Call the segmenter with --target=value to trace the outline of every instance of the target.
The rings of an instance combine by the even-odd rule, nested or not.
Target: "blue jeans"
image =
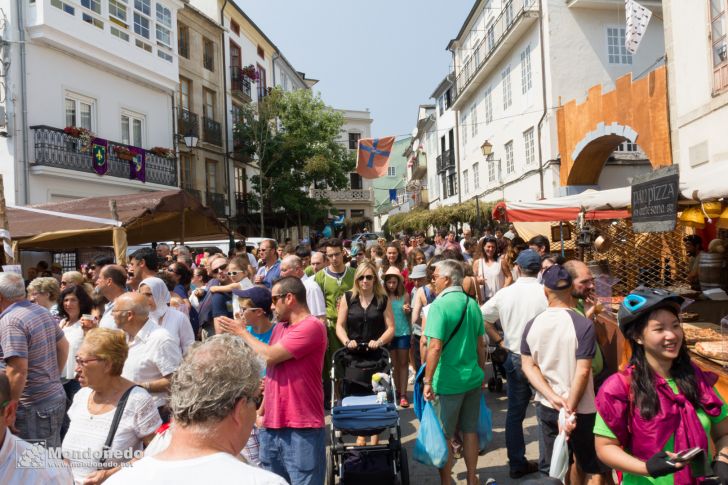
[[[45,440],[47,448],[62,446],[60,434],[66,410],[66,396],[64,391],[58,394],[47,398],[39,402],[27,405],[19,405],[17,409],[16,420],[15,425],[18,431],[18,436],[23,439],[28,440]]]
[[[525,454],[525,443],[523,429],[523,423],[532,394],[531,388],[527,379],[522,370],[521,363],[521,356],[510,351],[503,365],[506,371],[508,404],[505,429],[507,453],[509,461],[509,466],[512,471],[522,471],[528,466]]]
[[[274,429],[260,429],[260,445],[259,456],[262,468],[270,471],[282,477],[292,485],[319,485],[324,483],[326,465],[325,452],[326,437],[325,428],[318,428],[296,429],[292,428]]]

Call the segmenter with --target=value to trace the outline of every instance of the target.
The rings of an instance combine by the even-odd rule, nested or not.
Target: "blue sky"
[[[304,1],[282,0],[234,0],[278,47],[297,70],[305,72],[308,77],[321,80],[313,89],[320,91],[325,103],[337,108],[369,109],[374,120],[372,136],[408,135],[415,126],[418,104],[434,103],[429,97],[451,68],[451,53],[445,50],[450,39],[455,37],[475,0],[373,0],[355,3],[349,0],[314,0]]]

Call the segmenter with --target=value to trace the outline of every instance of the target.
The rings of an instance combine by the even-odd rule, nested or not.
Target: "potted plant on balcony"
[[[148,151],[157,156],[168,159],[175,159],[175,153],[172,149],[161,147],[156,146],[148,150]]]
[[[252,64],[241,68],[241,70],[242,74],[253,82],[257,82],[259,78],[259,74],[257,68],[253,65]]]
[[[118,159],[127,161],[131,161],[134,157],[134,153],[127,147],[122,145],[114,145],[113,150],[114,154]]]
[[[81,127],[71,126],[66,126],[63,131],[67,134],[71,136],[79,139],[80,143],[79,149],[83,154],[89,151],[91,145],[91,141],[95,138],[95,134],[91,131],[85,128]]]

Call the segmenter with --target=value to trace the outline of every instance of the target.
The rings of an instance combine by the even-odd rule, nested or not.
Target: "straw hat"
[[[404,278],[398,268],[394,266],[390,266],[387,270],[382,278],[385,283],[389,276],[396,276],[400,281],[400,282],[404,283]]]

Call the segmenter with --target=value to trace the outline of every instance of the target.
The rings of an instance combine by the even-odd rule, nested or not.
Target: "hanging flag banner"
[[[625,47],[628,52],[634,55],[637,51],[641,41],[645,33],[652,14],[650,10],[640,5],[634,0],[625,0],[626,20]]]
[[[389,200],[392,201],[396,201],[397,197],[397,189],[389,189]]]
[[[108,141],[104,139],[94,138],[91,142],[91,148],[90,152],[92,157],[92,164],[95,172],[99,175],[104,175],[108,170],[108,159],[107,155],[108,149]]]
[[[395,138],[394,136],[371,139],[360,139],[359,142],[357,156],[357,165],[356,172],[364,178],[369,179],[374,179],[386,175],[388,168],[388,161]]]
[[[129,147],[129,149],[133,154],[133,158],[129,161],[130,167],[130,174],[129,178],[138,180],[145,183],[145,152],[143,149],[136,147]]]

